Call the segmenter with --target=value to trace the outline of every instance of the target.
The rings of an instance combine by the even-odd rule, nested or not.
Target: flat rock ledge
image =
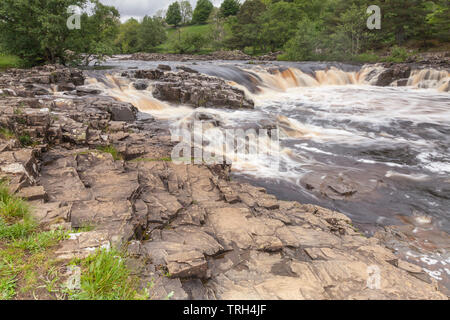
[[[13,138],[0,137],[0,177],[9,179],[11,188],[32,203],[35,215],[43,227],[50,229],[61,227],[71,230],[91,230],[72,234],[70,239],[64,240],[56,250],[57,260],[68,261],[75,257],[86,257],[98,248],[120,247],[128,250],[128,267],[142,280],[142,287],[152,282],[151,299],[163,299],[173,292],[171,299],[448,299],[421,269],[400,259],[377,238],[367,238],[359,233],[345,215],[316,206],[278,200],[263,189],[229,179],[230,166],[177,165],[167,160],[173,147],[167,128],[152,119],[133,120],[133,108],[129,119],[118,120],[113,110],[129,105],[116,106],[108,97],[84,97],[68,100],[49,95],[41,99],[7,95],[0,98],[0,124],[18,135],[27,131],[34,142],[26,148]],[[122,159],[96,149],[103,146],[114,146]],[[0,83],[1,89],[14,90],[14,86]],[[19,112],[14,112],[22,103],[27,105]],[[24,92],[34,89],[23,87]]]
[[[198,73],[198,72],[187,67],[180,66],[176,72],[163,71],[159,69],[128,71],[123,72],[121,76],[129,78],[133,81],[134,87],[139,90],[143,90],[152,85],[152,93],[154,98],[171,103],[188,105],[196,108],[200,107],[215,108],[242,109],[254,109],[254,103],[242,90],[232,86],[222,79]]]

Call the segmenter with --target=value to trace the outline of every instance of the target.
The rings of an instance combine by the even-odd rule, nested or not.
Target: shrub
[[[409,54],[407,50],[405,48],[397,46],[394,46],[391,51],[391,52],[390,56],[386,58],[386,61],[389,62],[399,63],[404,62],[409,58]]]
[[[175,41],[172,45],[172,49],[177,53],[183,54],[188,53],[197,53],[202,50],[208,41],[207,37],[201,34],[197,33],[186,33],[182,35],[180,41]]]

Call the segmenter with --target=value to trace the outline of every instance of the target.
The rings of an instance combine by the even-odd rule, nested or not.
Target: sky
[[[141,18],[147,15],[151,16],[155,14],[158,10],[162,9],[166,9],[173,2],[176,0],[100,0],[103,4],[115,6],[119,11],[121,15],[121,20],[124,21],[132,17],[137,18]],[[213,0],[211,1],[215,6],[219,6],[222,0]],[[194,10],[197,0],[188,0],[191,2],[193,8]]]

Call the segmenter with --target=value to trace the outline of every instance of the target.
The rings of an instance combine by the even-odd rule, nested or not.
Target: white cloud
[[[115,6],[119,11],[121,15],[121,20],[124,21],[131,17],[141,18],[147,15],[151,16],[155,14],[158,10],[165,9],[173,2],[175,2],[175,0],[115,0],[100,0],[103,4]],[[212,0],[212,2],[215,6],[219,6],[223,0]],[[197,0],[189,0],[194,8]]]

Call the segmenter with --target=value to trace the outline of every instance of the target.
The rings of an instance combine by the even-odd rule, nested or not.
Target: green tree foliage
[[[148,52],[154,50],[154,48],[162,43],[167,40],[167,36],[165,28],[161,19],[155,17],[151,18],[152,17],[145,16],[139,28],[138,33],[138,47],[139,51],[144,51]]]
[[[359,7],[354,4],[351,7],[341,14],[340,18],[340,22],[334,35],[333,39],[337,46],[334,49],[338,48],[339,52],[346,55],[355,55],[359,54],[364,43],[363,43],[368,37],[367,19],[368,17],[365,7]]]
[[[177,2],[173,2],[169,7],[166,14],[166,19],[165,19],[167,24],[177,26],[181,23],[182,19],[180,7],[180,4]]]
[[[139,22],[135,18],[131,18],[125,22],[126,23],[121,24],[119,30],[119,34],[116,40],[116,45],[119,49],[121,53],[134,53],[139,50],[138,45],[138,41],[139,43],[138,37],[140,26]]]
[[[153,17],[145,16],[141,23],[133,18],[128,20],[119,27],[120,30],[115,43],[121,53],[135,53],[140,51],[149,52],[153,51],[160,44],[167,40],[167,33],[162,19],[158,17]]]
[[[239,0],[224,0],[221,5],[220,8],[220,13],[221,17],[226,17],[238,15],[237,14],[240,8],[240,4]]]
[[[215,50],[219,50],[223,49],[225,41],[230,35],[231,31],[227,22],[226,24],[227,18],[224,18],[219,10],[214,12],[210,15],[209,22],[209,28],[207,37],[209,38],[211,48]],[[233,17],[228,17],[231,18]]]
[[[54,62],[66,63],[73,59],[79,60],[81,52],[90,56],[94,55],[98,57],[112,52],[113,40],[117,31],[117,23],[119,15],[115,8],[103,5],[96,0],[1,0],[0,5],[0,40],[7,51],[17,55],[31,65],[41,64],[45,62],[56,63]],[[82,16],[81,30],[70,30],[67,26],[67,20],[73,14],[67,11],[69,6],[85,7],[88,3],[93,7],[92,14]]]
[[[227,42],[229,47],[233,47],[243,49],[246,47],[252,47],[254,52],[256,47],[262,48],[262,43],[260,42],[262,30],[262,26],[260,23],[259,18],[266,10],[266,5],[260,0],[247,0],[242,5],[235,19],[230,19],[229,23],[231,24],[232,36]]]
[[[70,49],[76,54],[71,58],[78,62],[87,65],[94,60],[103,60],[105,56],[114,54],[115,50],[116,50],[114,42],[119,30],[119,14],[116,8],[110,6],[106,6],[95,0],[93,14],[89,15],[85,12],[81,18],[81,29],[77,30],[77,29],[71,31],[71,35],[68,41]]]
[[[432,35],[442,41],[449,42],[450,40],[450,1],[446,0],[438,0],[434,2],[428,2],[428,14],[426,19]]]
[[[38,64],[46,61],[55,62],[59,59],[65,60],[65,51],[68,47],[66,42],[70,35],[70,30],[66,27],[66,22],[70,14],[66,14],[68,6],[72,5],[81,6],[85,6],[86,0],[49,0],[44,2],[37,0],[2,0],[0,3],[0,36],[6,50],[19,56],[27,61],[31,64]]]
[[[175,53],[186,54],[198,53],[203,49],[208,42],[208,37],[199,33],[182,33],[179,40],[175,41],[172,45],[172,49]]]
[[[205,24],[208,20],[211,13],[213,9],[213,4],[208,0],[198,0],[193,14],[193,18],[192,22],[195,24]]]
[[[391,36],[399,46],[405,42],[405,41],[414,37],[418,39],[426,37],[428,32],[426,24],[427,11],[425,6],[426,0],[385,0],[381,3],[381,7],[384,13],[383,28],[386,32],[386,37]]]
[[[180,11],[182,20],[181,21],[182,24],[185,25],[191,22],[193,13],[193,10],[191,5],[190,2],[185,0],[180,2]]]
[[[273,51],[282,48],[285,43],[295,35],[297,29],[296,27],[302,15],[299,6],[294,3],[281,1],[270,5],[264,13],[259,17],[258,22],[262,27],[262,42]]]
[[[305,18],[299,22],[297,29],[298,30],[294,37],[287,42],[285,46],[285,52],[281,59],[290,60],[311,60],[315,59],[320,51],[321,34],[318,23],[309,19],[310,18]]]

